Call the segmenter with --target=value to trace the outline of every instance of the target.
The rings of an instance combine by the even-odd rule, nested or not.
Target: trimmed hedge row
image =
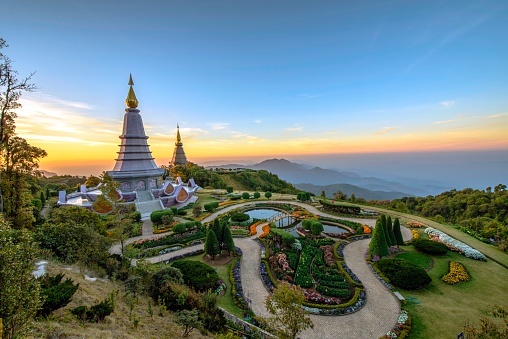
[[[316,287],[316,291],[323,294],[334,297],[346,299],[350,297],[351,293],[349,289],[341,289],[333,288],[321,285],[317,285]]]
[[[386,258],[378,261],[377,266],[382,273],[389,279],[392,284],[400,288],[408,290],[413,290],[422,288],[430,283],[432,279],[425,271],[425,270],[409,261],[402,259],[390,259]]]
[[[448,249],[446,245],[442,243],[439,242],[426,239],[416,238],[417,239],[413,239],[412,243],[413,245],[418,251],[433,255],[443,255],[447,253]]]

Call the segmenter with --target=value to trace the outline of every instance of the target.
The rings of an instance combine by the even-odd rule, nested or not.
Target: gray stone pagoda
[[[133,89],[133,85],[132,76],[130,76],[129,85],[130,87],[126,101],[127,107],[125,110],[122,135],[118,136],[121,140],[120,148],[114,169],[106,172],[115,180],[120,183],[121,192],[143,191],[161,187],[162,177],[165,172],[164,168],[159,168],[155,163],[147,142],[148,137],[145,133],[141,115],[139,113],[138,106],[138,102]]]
[[[176,138],[175,147],[172,159],[170,164],[174,166],[175,165],[185,165],[188,161],[186,157],[185,153],[183,149],[183,144],[181,141],[180,133],[179,132],[179,127],[177,123],[177,134]]]

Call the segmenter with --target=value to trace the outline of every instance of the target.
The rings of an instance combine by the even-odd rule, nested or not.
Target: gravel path
[[[314,329],[309,329],[300,335],[300,339],[378,338],[385,334],[394,327],[400,313],[400,304],[396,297],[375,277],[365,261],[365,254],[368,248],[369,239],[354,242],[345,247],[344,258],[347,264],[363,283],[365,287],[367,298],[364,307],[357,312],[346,316],[326,316],[310,315],[314,325]],[[241,260],[241,278],[244,292],[246,297],[251,300],[251,308],[256,315],[264,317],[270,316],[263,303],[269,294],[262,281],[259,274],[260,254],[260,245],[253,240],[256,236],[248,238],[235,238],[235,244],[242,249],[243,253]],[[181,250],[155,257],[147,258],[149,262],[154,263],[163,261],[175,256],[201,249],[205,246],[201,244],[196,246],[186,247]],[[307,204],[295,202],[290,202],[291,204],[298,205],[317,215],[333,217]],[[249,203],[231,206],[214,213],[202,221],[209,222],[218,216],[232,209],[249,204]],[[375,227],[375,220],[371,219],[345,218],[340,218],[359,222]],[[412,235],[409,229],[401,227],[403,238],[408,241]],[[129,243],[143,238],[154,237],[154,235],[144,236],[129,239]],[[262,233],[262,224],[257,227],[258,234]],[[289,203],[286,201],[271,201],[276,202]]]

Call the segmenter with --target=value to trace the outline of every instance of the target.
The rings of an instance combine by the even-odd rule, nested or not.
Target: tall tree
[[[34,269],[34,264],[39,255],[39,250],[37,245],[33,240],[32,234],[25,230],[16,230],[9,227],[6,221],[0,215],[0,319],[3,319],[3,338],[8,338],[21,337],[24,330],[42,304],[40,298],[40,285],[32,273]]]
[[[391,246],[391,242],[388,230],[387,224],[387,220],[386,215],[382,214],[381,217],[381,222],[384,233],[384,235],[385,241],[389,248]]]
[[[380,257],[389,256],[389,250],[388,246],[386,242],[384,229],[382,225],[382,222],[380,218],[377,219],[375,229],[373,230],[373,234],[371,240],[369,244],[369,254],[376,255]]]
[[[213,261],[215,257],[215,256],[220,254],[221,251],[219,245],[217,238],[214,231],[210,228],[207,233],[206,239],[205,241],[204,248],[205,254],[210,255]]]
[[[400,222],[397,216],[394,221],[393,229],[394,237],[395,237],[397,246],[403,245],[404,243],[403,238],[401,233]]]
[[[224,241],[223,232],[223,228],[219,219],[220,218],[216,218],[213,223],[211,227],[211,229],[214,232],[218,242],[220,249],[223,249]]]
[[[305,298],[302,289],[296,286],[282,283],[274,290],[272,294],[268,296],[265,303],[267,310],[274,316],[266,320],[276,331],[277,338],[290,339],[295,339],[298,334],[309,328],[313,328],[314,326],[308,314],[308,312],[301,308]]]
[[[228,254],[229,256],[233,250],[234,253],[235,249],[235,246],[231,231],[229,227],[230,226],[224,225],[223,229],[224,243],[224,249],[228,250]]]
[[[386,220],[386,225],[390,241],[389,242],[389,246],[393,246],[397,245],[397,243],[394,235],[392,219],[391,220],[391,216],[388,216]],[[388,241],[387,242],[388,244]]]
[[[2,53],[2,49],[8,47],[6,41],[0,37],[0,86],[3,90],[0,94],[0,144],[4,144],[9,137],[14,134],[16,113],[15,114],[14,110],[22,107],[18,101],[21,96],[22,92],[30,92],[37,88],[30,82],[34,73],[32,73],[26,78],[19,80],[18,78],[18,72],[12,68],[12,61],[6,55]]]

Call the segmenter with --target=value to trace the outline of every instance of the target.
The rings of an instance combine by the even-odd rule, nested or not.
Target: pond
[[[276,222],[277,228],[281,228],[295,236],[299,236],[296,231],[297,227],[301,227],[301,221],[297,221],[295,222],[293,218],[282,218]],[[244,212],[244,213],[249,215],[252,218],[263,219],[267,219],[281,212],[276,210],[270,209],[254,209]],[[349,231],[338,226],[327,224],[323,222],[324,232],[328,233],[341,234]]]

